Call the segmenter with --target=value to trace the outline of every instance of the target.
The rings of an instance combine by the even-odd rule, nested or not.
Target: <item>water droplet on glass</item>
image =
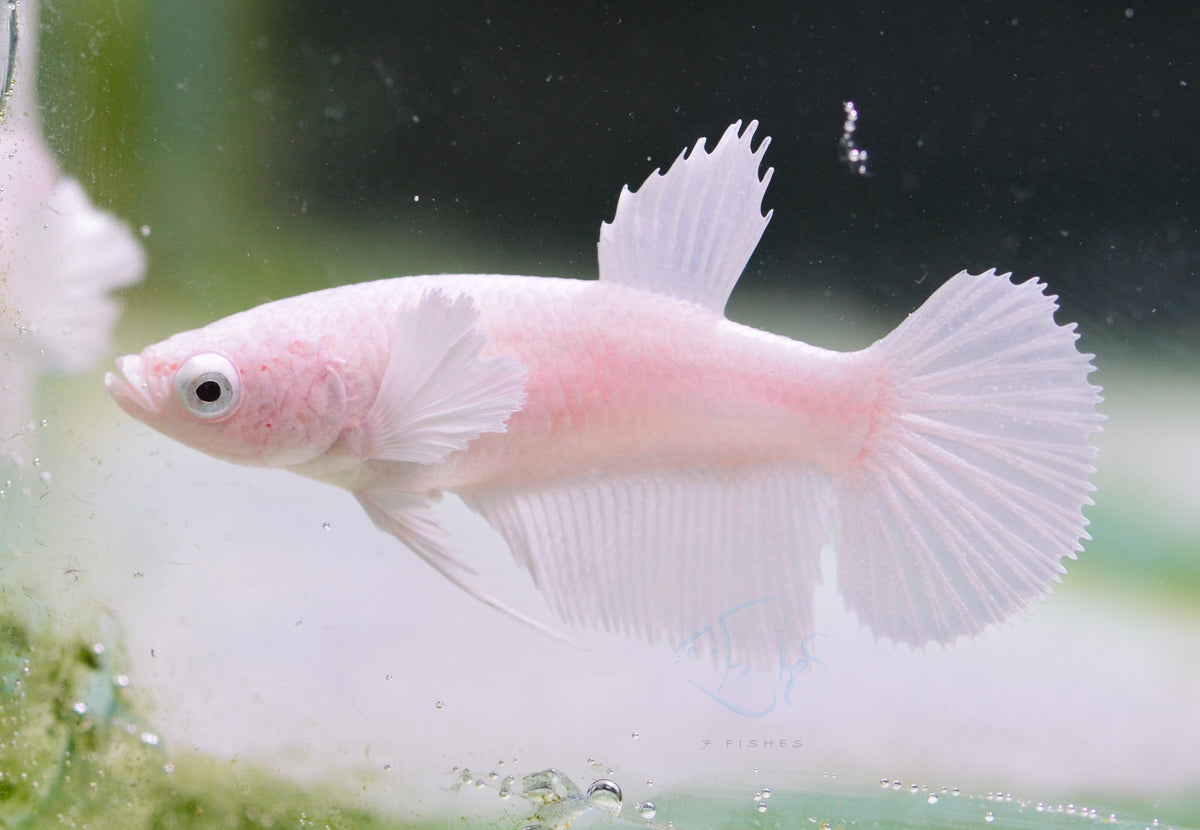
[[[890,785],[890,780],[887,778],[882,778],[880,786],[884,789],[888,789]]]
[[[143,744],[150,746],[155,746],[159,743],[159,739],[156,734],[149,732],[143,732],[141,735],[141,740]]]
[[[637,740],[639,737],[639,733],[637,732],[633,732],[631,736],[633,740]]]
[[[770,799],[772,794],[770,788],[763,788],[761,792],[764,799]]]
[[[327,522],[323,522],[321,526],[324,531],[330,531],[332,526],[330,522],[326,521]]]
[[[756,808],[759,813],[765,813],[768,809],[766,804],[760,802]]]
[[[656,808],[653,802],[647,801],[637,803],[636,807],[641,817],[646,820],[652,820],[656,815]]]
[[[435,707],[440,710],[445,708],[445,702],[441,700],[439,700],[435,703]]]
[[[143,238],[148,238],[151,234],[151,227],[145,224],[140,227],[140,232]]]
[[[114,678],[115,685],[121,688],[127,688],[130,684],[130,680],[128,676],[124,675],[119,675]]]
[[[989,810],[984,817],[985,822],[991,823],[995,820],[994,814]]]
[[[382,769],[386,772],[390,772],[392,768],[393,767],[389,764],[385,764]]]
[[[902,785],[899,780],[893,780],[891,787],[892,789],[897,791],[901,789]]]
[[[932,805],[938,803],[938,796],[932,793],[927,797],[927,802]]]
[[[620,811],[622,800],[622,793],[620,787],[613,781],[609,779],[598,779],[589,786],[586,794],[587,800],[592,807],[603,809],[615,815]]]

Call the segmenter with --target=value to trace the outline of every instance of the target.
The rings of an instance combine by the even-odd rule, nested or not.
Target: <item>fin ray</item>
[[[773,174],[771,168],[760,178],[758,170],[770,139],[765,137],[753,151],[750,146],[758,123],[752,120],[742,132],[740,120],[729,127],[711,152],[705,151],[703,138],[690,151],[684,150],[665,174],[655,171],[636,192],[623,188],[612,223],[602,223],[598,248],[600,279],[662,293],[690,301],[720,314],[772,215],[761,213],[762,198]]]
[[[811,598],[819,577],[819,555],[828,531],[833,487],[823,470],[782,466],[752,470],[699,469],[632,473],[619,476],[589,477],[540,488],[505,488],[460,494],[470,507],[484,516],[507,540],[518,562],[528,569],[553,608],[569,622],[622,631],[653,641],[670,640],[673,646],[721,614],[749,602],[766,599],[756,624],[744,627],[745,636],[734,644],[737,653],[761,661],[778,657],[779,642],[795,648],[812,631]]]
[[[470,296],[452,298],[437,289],[425,292],[415,304],[399,311],[393,327],[390,357],[375,401],[365,419],[372,443],[371,458],[427,464],[439,462],[452,452],[466,448],[469,442],[486,432],[505,432],[508,418],[523,405],[526,369],[515,355],[507,354],[489,358],[481,357],[488,340],[478,325],[479,314]]]
[[[878,428],[873,445],[837,484],[836,542],[840,588],[848,607],[879,636],[917,645],[976,633],[1022,609],[1060,577],[1064,555],[1073,558],[1087,532],[1082,507],[1089,505],[1095,450],[1088,439],[1100,429],[1099,388],[1088,382],[1092,358],[1077,351],[1074,327],[1055,324],[1056,302],[1036,279],[1017,284],[991,270],[981,275],[957,274],[894,331],[873,346],[893,385],[892,417]]]

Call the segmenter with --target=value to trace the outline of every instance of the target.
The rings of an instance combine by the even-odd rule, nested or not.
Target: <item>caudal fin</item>
[[[1092,356],[1077,351],[1075,326],[1055,324],[1056,300],[1036,278],[1017,284],[990,270],[980,275],[958,273],[895,330],[869,348],[878,355],[890,388],[889,418],[882,422],[861,457],[837,484],[836,535],[839,586],[847,605],[878,636],[916,645],[972,634],[1025,608],[1034,596],[1044,596],[1065,570],[1059,560],[1082,550],[1079,540],[1088,538],[1082,507],[1089,506],[1095,449],[1088,440],[1104,418],[1096,412],[1101,390],[1088,382]]]

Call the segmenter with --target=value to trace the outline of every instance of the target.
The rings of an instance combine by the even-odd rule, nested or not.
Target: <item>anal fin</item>
[[[461,494],[465,502],[498,529],[552,606],[566,621],[628,633],[677,647],[698,630],[737,609],[753,607],[753,613],[723,627],[734,635],[726,658],[765,666],[778,659],[781,646],[794,650],[812,631],[811,597],[819,578],[820,550],[826,538],[832,507],[832,486],[827,475],[815,467],[778,466],[769,468],[650,471],[604,477],[586,477],[542,487],[502,488]]]

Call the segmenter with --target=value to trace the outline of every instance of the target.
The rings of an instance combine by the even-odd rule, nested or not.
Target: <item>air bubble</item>
[[[994,814],[989,810],[984,817],[985,822],[991,823],[994,822],[995,818]]]
[[[936,794],[930,793],[927,799],[927,803],[931,804],[937,804],[939,800],[938,796]]]
[[[637,803],[636,808],[643,819],[648,820],[655,818],[657,812],[654,803],[649,801],[646,801]]]
[[[768,809],[766,804],[762,803],[759,803],[756,808],[759,813],[765,813]]]
[[[602,809],[615,815],[620,812],[622,801],[622,793],[620,787],[613,781],[609,779],[598,779],[589,786],[586,794],[587,800],[592,807]]]
[[[440,710],[445,708],[445,702],[442,700],[437,700],[434,707]]]
[[[331,522],[325,521],[327,522],[323,522],[321,526],[323,531],[330,531],[332,527]]]

